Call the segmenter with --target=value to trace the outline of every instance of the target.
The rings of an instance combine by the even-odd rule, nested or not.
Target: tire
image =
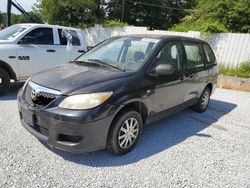
[[[205,112],[208,106],[210,99],[211,92],[209,88],[207,87],[206,87],[203,92],[197,103],[192,107],[193,111],[200,113]]]
[[[107,148],[110,152],[115,154],[118,155],[122,155],[127,153],[131,151],[135,146],[141,134],[143,126],[141,115],[137,112],[133,110],[125,110],[119,114],[115,119],[111,126],[111,128],[109,132],[107,143]]]
[[[5,69],[0,68],[0,96],[4,94],[9,90],[10,86],[10,77],[8,73]]]

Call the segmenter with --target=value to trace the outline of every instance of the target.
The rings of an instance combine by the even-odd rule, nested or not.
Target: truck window
[[[207,63],[208,64],[214,64],[215,62],[215,57],[213,52],[210,46],[206,44],[203,44],[203,47],[206,55]]]
[[[62,29],[58,29],[58,33],[60,42],[60,45],[67,45],[67,41],[66,36],[65,38],[62,34]]]
[[[24,36],[24,38],[27,36],[36,37],[36,44],[43,45],[52,45],[54,44],[53,33],[53,29],[51,28],[37,28],[33,30]]]
[[[186,52],[187,61],[186,64],[187,62],[186,66],[187,64],[187,69],[190,69],[202,67],[204,66],[204,62],[201,49],[200,48],[198,44],[194,44],[184,43],[184,47]]]
[[[80,46],[80,40],[76,31],[70,30],[69,30],[73,38],[72,39],[72,45],[75,46]],[[62,32],[62,29],[58,29],[58,33],[60,41],[60,45],[67,45],[67,39],[63,36],[61,32]]]

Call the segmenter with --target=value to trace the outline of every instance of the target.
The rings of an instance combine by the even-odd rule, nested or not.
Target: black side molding
[[[79,53],[85,53],[85,50],[78,50]]]
[[[45,51],[49,52],[53,52],[53,53],[57,51],[53,49],[49,49]]]

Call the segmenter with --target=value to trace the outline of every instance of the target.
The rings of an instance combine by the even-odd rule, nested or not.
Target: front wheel
[[[133,110],[125,110],[125,111],[118,115],[118,116],[114,121],[111,128],[108,138],[107,147],[111,152],[118,155],[122,155],[127,153],[132,150],[135,146],[137,142],[142,131],[142,120],[141,115],[137,112]]]
[[[4,69],[0,68],[0,96],[4,94],[9,90],[10,86],[10,77],[8,73]]]
[[[205,88],[201,96],[198,101],[192,108],[195,112],[199,112],[200,113],[205,112],[208,106],[210,99],[211,92],[209,88]]]

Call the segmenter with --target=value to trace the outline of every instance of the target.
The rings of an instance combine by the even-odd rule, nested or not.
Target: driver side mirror
[[[35,44],[36,42],[36,37],[30,36],[25,36],[24,39],[21,40],[17,43],[20,44]]]
[[[155,68],[155,71],[156,75],[160,76],[163,75],[169,75],[173,73],[174,71],[173,66],[169,64],[159,64],[161,65],[157,65]]]

